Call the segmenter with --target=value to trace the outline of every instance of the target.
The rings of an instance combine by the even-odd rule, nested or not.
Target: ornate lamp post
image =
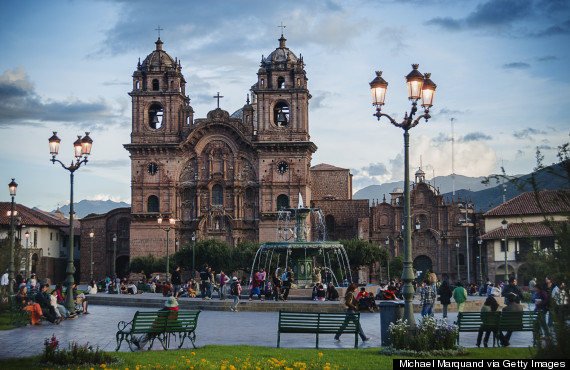
[[[117,238],[116,234],[113,234],[112,236],[113,248],[113,264],[112,262],[113,269],[112,267],[113,278],[117,279],[115,278],[117,277],[116,270],[116,246]]]
[[[8,184],[9,188],[9,192],[11,197],[11,211],[9,212],[10,220],[10,233],[9,256],[9,264],[8,268],[9,278],[9,293],[12,294],[14,293],[14,286],[13,282],[14,278],[14,269],[15,271],[14,261],[15,232],[14,228],[15,226],[15,198],[18,184],[16,183],[14,178],[12,178],[12,181]]]
[[[157,220],[158,224],[161,229],[165,230],[167,234],[166,245],[166,281],[169,281],[169,231],[174,228],[176,222],[175,218],[171,216],[169,219],[169,226],[163,227],[161,226],[163,221],[163,217],[159,216]]]
[[[504,233],[504,281],[506,285],[508,281],[508,271],[507,256],[508,246],[507,233],[508,221],[504,218],[501,223]]]
[[[387,248],[388,253],[387,266],[387,282],[389,283],[391,279],[390,278],[390,271],[389,266],[391,255],[390,244],[390,240],[388,236],[387,235],[385,243]]]
[[[25,232],[26,244],[26,270],[25,268],[26,274],[26,279],[30,276],[29,271],[29,239],[30,235],[29,231],[27,231]]]
[[[196,235],[194,231],[192,234],[192,278],[196,277],[195,276],[195,251]]]
[[[78,139],[73,143],[74,149],[74,153],[76,160],[74,164],[73,160],[70,165],[66,166],[60,161],[56,159],[58,153],[61,140],[56,136],[57,132],[53,132],[53,136],[49,138],[50,154],[53,156],[51,160],[54,165],[57,162],[65,169],[70,172],[70,230],[68,259],[66,271],[67,278],[65,282],[67,287],[66,300],[66,306],[70,313],[75,313],[73,294],[73,289],[74,279],[73,275],[75,271],[73,255],[74,241],[74,223],[73,196],[74,172],[79,169],[82,164],[87,164],[93,141],[89,136],[89,132],[85,133],[85,137],[78,136]]]
[[[469,239],[469,227],[474,226],[473,220],[469,218],[469,215],[474,213],[473,207],[473,203],[459,203],[458,205],[460,212],[465,214],[464,221],[460,224],[465,227],[466,233],[466,252],[467,260],[466,258],[467,268],[467,283],[471,282],[470,281],[470,262]]]
[[[94,232],[92,229],[90,233],[89,232],[90,242],[90,284],[92,280],[93,282],[93,246],[94,236]]]
[[[458,240],[457,240],[455,244],[456,250],[457,268],[457,282],[461,281],[460,280],[460,273],[459,256],[459,250],[460,244]]]
[[[477,243],[478,241],[479,251],[479,274],[480,284],[483,284],[482,271],[482,253],[481,251],[482,241],[481,237],[479,237]]]
[[[412,303],[414,292],[412,284],[414,277],[412,266],[412,253],[410,219],[411,215],[410,203],[409,158],[409,130],[419,124],[420,120],[423,118],[427,121],[430,117],[429,110],[433,103],[433,99],[436,86],[430,79],[430,73],[424,75],[418,71],[418,64],[412,64],[413,69],[406,77],[408,92],[408,96],[412,103],[410,114],[406,112],[403,121],[399,123],[388,115],[381,112],[381,108],[384,103],[388,84],[381,76],[383,72],[377,71],[376,77],[370,84],[373,100],[373,105],[377,107],[375,115],[379,121],[382,116],[386,117],[395,126],[404,129],[404,147],[405,151],[404,170],[404,255],[402,279],[404,282],[403,294],[405,299],[404,318],[410,326],[415,326]],[[421,104],[425,112],[414,120],[413,118],[417,111],[417,103],[420,98],[422,100]]]

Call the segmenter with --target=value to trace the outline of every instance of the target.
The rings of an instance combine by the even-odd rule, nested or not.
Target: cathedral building
[[[178,246],[195,238],[200,239],[214,238],[234,246],[242,240],[274,241],[276,237],[278,210],[298,203],[299,194],[306,200],[311,200],[310,171],[311,157],[318,147],[310,141],[308,107],[311,96],[307,88],[307,78],[302,57],[297,57],[286,45],[286,40],[282,34],[277,48],[261,60],[261,64],[245,105],[233,114],[218,108],[207,113],[206,118],[195,119],[187,92],[180,61],[163,50],[163,42],[158,38],[156,48],[139,64],[133,75],[132,104],[132,127],[131,142],[123,146],[130,152],[132,197],[131,202],[130,256],[149,254],[164,255],[166,233],[160,231],[157,222],[158,215],[173,216],[177,221],[174,228]]]

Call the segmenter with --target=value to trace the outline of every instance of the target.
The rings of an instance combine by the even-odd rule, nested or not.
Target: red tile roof
[[[64,219],[60,219],[46,212],[32,209],[17,203],[15,208],[18,216],[21,218],[20,224],[30,226],[49,226],[62,227],[69,226],[69,220]],[[7,214],[11,209],[11,202],[0,202],[0,225],[10,225],[10,218]],[[74,222],[74,227],[79,225]]]
[[[533,192],[525,192],[506,202],[486,212],[483,216],[509,216],[526,215],[570,213],[570,191],[566,190],[544,190],[537,193]]]
[[[544,224],[540,222],[531,222],[527,223],[509,223],[507,229],[507,238],[518,238],[541,237],[550,237],[554,236],[552,230]],[[500,239],[504,238],[504,232],[501,226],[481,236],[482,239]],[[565,222],[555,222],[555,224],[559,225]]]

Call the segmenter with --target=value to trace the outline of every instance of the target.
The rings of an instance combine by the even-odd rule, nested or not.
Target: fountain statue
[[[324,283],[334,282],[336,286],[346,286],[352,282],[348,257],[342,244],[335,241],[326,241],[326,229],[323,214],[320,208],[309,208],[303,206],[301,194],[299,194],[299,203],[297,208],[288,208],[279,211],[277,223],[277,242],[267,242],[262,244],[255,255],[252,267],[252,272],[257,269],[264,268],[269,277],[276,271],[278,276],[290,266],[295,276],[295,283],[298,288],[309,288],[322,281],[321,272],[328,276],[330,281],[325,278]],[[307,229],[306,220],[309,214],[314,215],[315,233],[323,240],[307,241]]]

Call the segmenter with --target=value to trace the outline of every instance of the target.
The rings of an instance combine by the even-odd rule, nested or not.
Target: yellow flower
[[[100,367],[102,368],[106,368],[106,364],[101,364]]]
[[[318,353],[318,356],[321,357],[323,356],[323,353]]]
[[[194,356],[197,354],[195,352],[191,352],[191,355]]]
[[[206,359],[201,359],[201,362],[206,362]]]

